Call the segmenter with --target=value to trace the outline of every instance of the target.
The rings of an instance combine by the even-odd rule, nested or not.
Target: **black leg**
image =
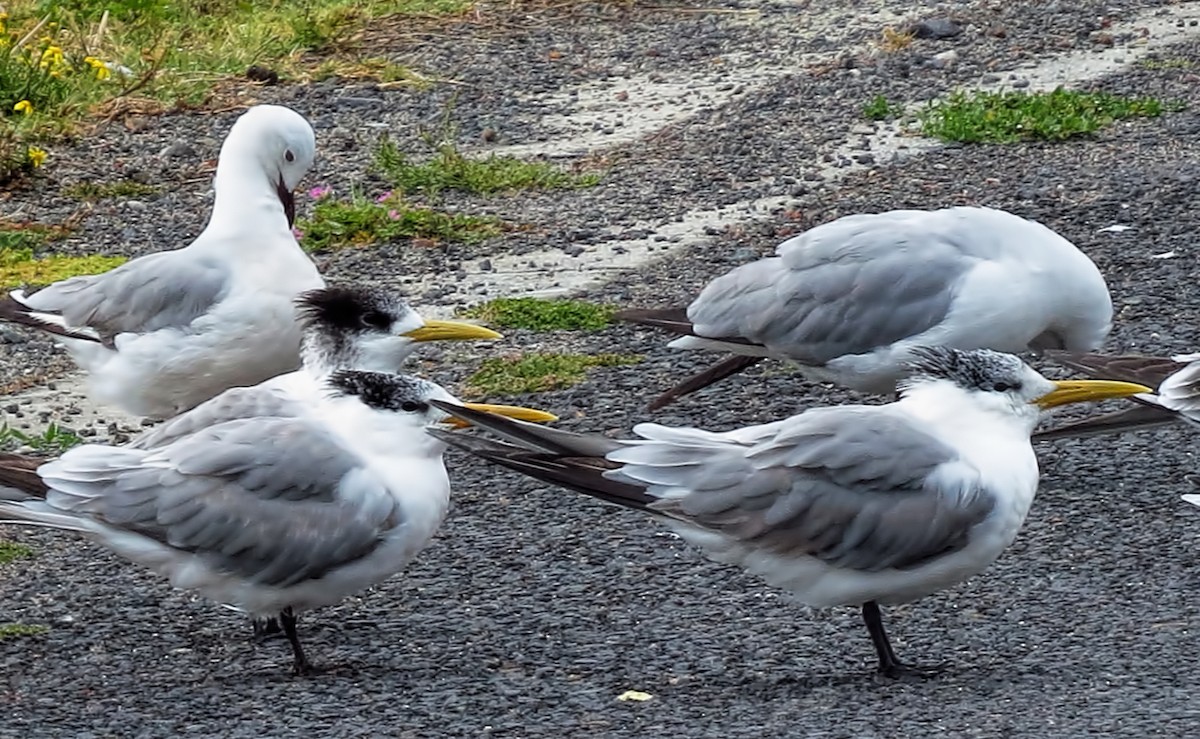
[[[297,629],[297,618],[290,607],[283,610],[278,618],[293,650],[294,655],[293,672],[297,675],[304,675],[312,673],[314,669],[307,659],[298,638]]]
[[[263,641],[277,635],[282,634],[282,629],[277,618],[271,618],[263,619],[252,618],[253,632],[253,636],[256,641]]]
[[[905,664],[899,661],[894,652],[883,625],[879,605],[874,601],[868,601],[862,605],[862,617],[878,655],[879,661],[878,671],[887,677],[896,678],[907,676],[930,677],[936,675],[936,670],[917,667]]]

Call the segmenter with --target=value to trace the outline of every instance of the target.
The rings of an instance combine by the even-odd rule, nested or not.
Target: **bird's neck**
[[[263,236],[262,243],[269,243],[278,236],[292,233],[275,185],[255,161],[224,160],[219,164],[214,180],[215,197],[213,212],[206,230],[217,235],[246,232],[249,228]]]
[[[351,343],[334,336],[309,332],[302,339],[301,353],[302,365],[305,371],[316,377],[324,377],[339,369],[356,369],[356,354]]]
[[[1028,511],[1036,492],[1039,476],[1038,464],[1030,442],[1030,435],[1037,420],[1037,410],[1016,413],[979,402],[964,390],[950,383],[934,383],[910,388],[896,405],[909,415],[925,423],[924,429],[958,453],[958,463],[974,470],[977,480],[999,495],[1011,521],[1018,527]],[[1016,534],[1014,527],[1008,537]]]

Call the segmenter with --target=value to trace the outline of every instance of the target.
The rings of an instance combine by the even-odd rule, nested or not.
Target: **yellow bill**
[[[1054,382],[1056,389],[1038,398],[1034,402],[1043,409],[1080,402],[1093,402],[1106,399],[1126,397],[1143,393],[1154,393],[1153,389],[1139,384],[1106,380],[1068,380]]]
[[[464,407],[477,411],[487,412],[519,420],[535,423],[548,423],[558,420],[557,416],[540,410],[517,406],[471,403],[462,403]],[[449,417],[442,422],[458,428],[464,428],[472,425],[468,421],[455,417]]]
[[[410,339],[417,342],[461,340],[493,340],[501,338],[501,334],[497,332],[479,325],[462,322],[439,320],[426,320],[424,325],[405,334]]]

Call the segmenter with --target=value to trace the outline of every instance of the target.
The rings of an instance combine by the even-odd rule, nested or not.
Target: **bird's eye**
[[[1007,392],[1011,390],[1019,390],[1021,387],[1020,383],[1011,383],[1003,381],[998,381],[992,385],[992,390],[996,392]]]
[[[391,322],[388,316],[378,311],[368,311],[360,318],[364,327],[382,330],[388,329]]]
[[[285,158],[287,162],[293,162],[295,158],[294,154],[290,149],[285,152]]]
[[[401,404],[401,409],[406,412],[416,412],[421,410],[426,406],[422,403],[411,401],[407,401]]]

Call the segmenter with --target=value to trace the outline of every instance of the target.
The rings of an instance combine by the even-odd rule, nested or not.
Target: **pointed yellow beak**
[[[1056,389],[1038,398],[1034,402],[1043,409],[1074,403],[1126,397],[1142,393],[1154,393],[1153,389],[1139,384],[1105,380],[1067,380],[1069,381],[1055,381]]]
[[[470,403],[463,403],[464,406],[473,410],[487,412],[533,423],[548,423],[558,420],[557,416],[543,411],[517,406]],[[457,428],[464,428],[470,426],[469,422],[455,417],[451,417],[442,422]]]
[[[453,321],[435,320],[426,320],[424,325],[405,334],[410,339],[417,342],[460,340],[492,340],[501,338],[501,334],[487,328],[473,324]]]

